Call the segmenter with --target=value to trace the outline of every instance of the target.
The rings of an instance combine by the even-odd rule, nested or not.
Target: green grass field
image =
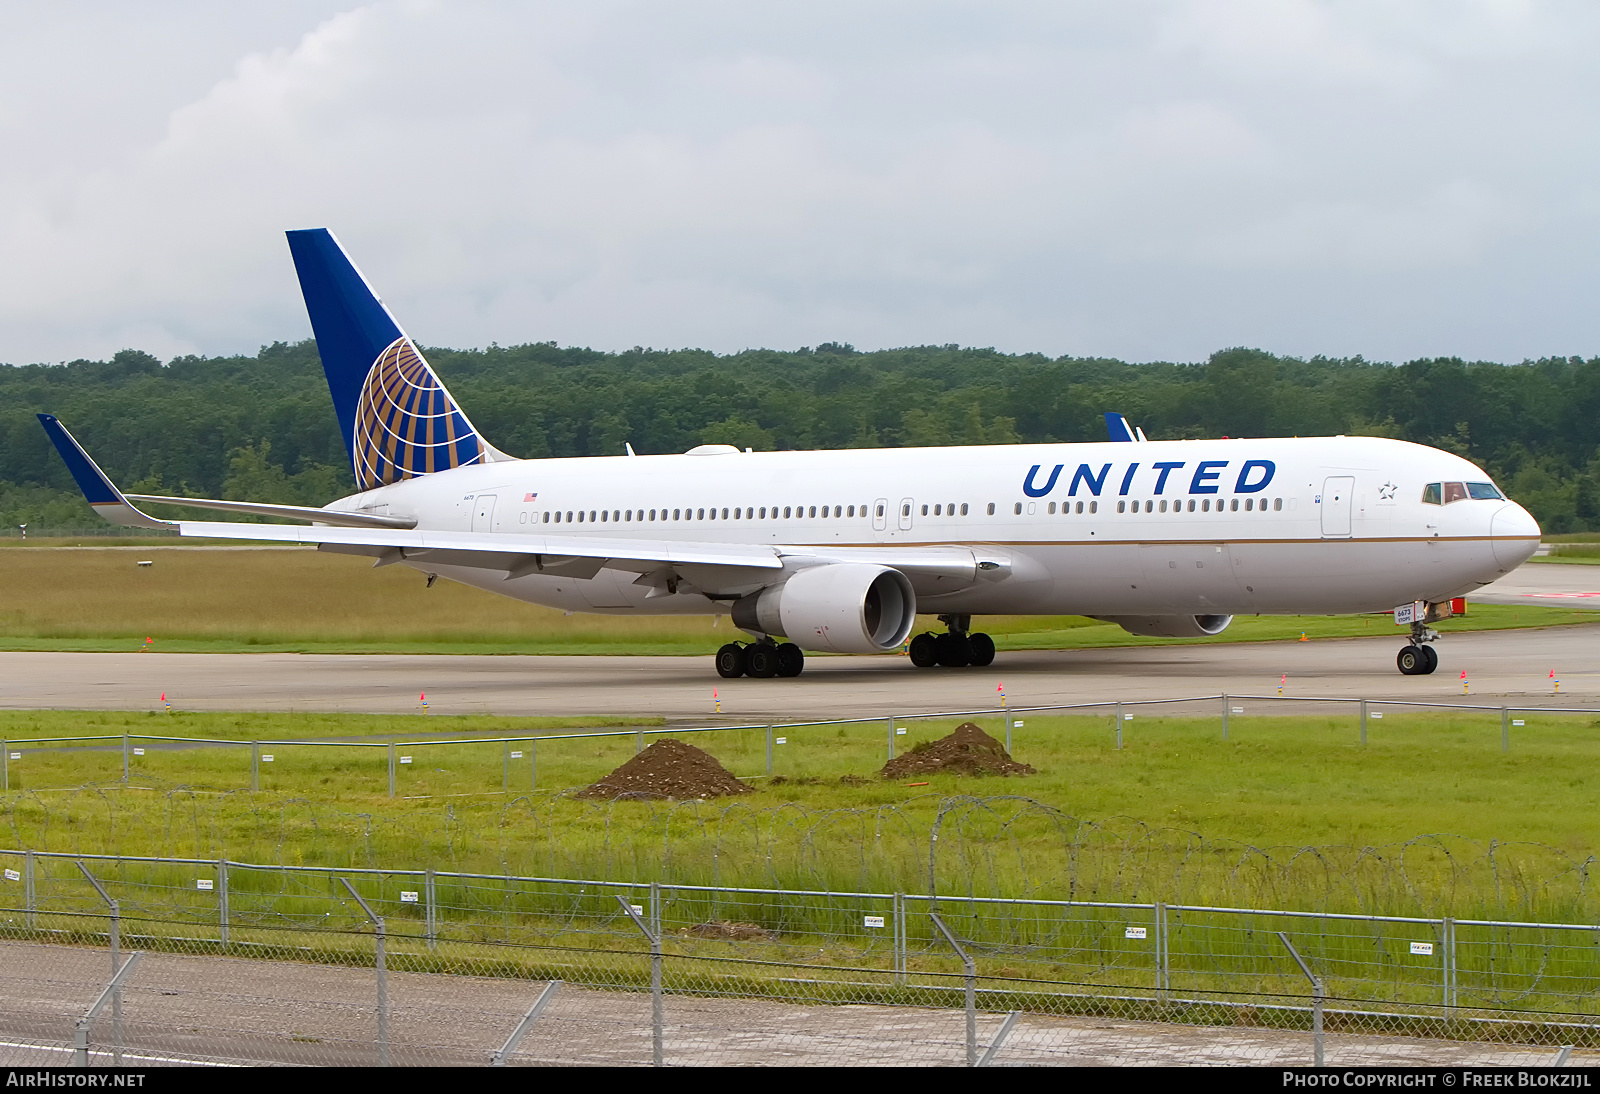
[[[875,777],[886,755],[883,722],[784,730],[766,779],[766,733],[752,730],[686,735],[758,789],[751,795],[702,803],[587,802],[562,792],[599,778],[635,753],[634,735],[541,741],[536,748],[482,743],[406,746],[413,763],[397,766],[397,799],[387,797],[387,750],[383,747],[276,745],[252,795],[246,746],[157,751],[132,758],[130,788],[120,789],[122,747],[33,752],[9,762],[4,806],[11,846],[48,850],[570,877],[839,890],[928,891],[930,870],[940,892],[1087,899],[1142,900],[1417,914],[1574,920],[1597,914],[1583,865],[1600,839],[1600,721],[1589,715],[1526,715],[1502,754],[1499,714],[1382,712],[1363,748],[1354,714],[1279,716],[1251,703],[1222,740],[1216,711],[1130,711],[1121,751],[1114,747],[1111,716],[1027,716],[1014,734],[1014,754],[1040,771],[1027,778],[933,776],[890,782]],[[6,739],[53,734],[77,721],[86,733],[411,739],[446,720],[348,715],[94,714],[7,712],[0,716]],[[537,730],[526,720],[449,718],[451,733]],[[901,751],[950,731],[951,722],[907,720]]]
[[[423,574],[398,566],[374,569],[365,560],[302,549],[193,550],[152,547],[147,550],[0,550],[0,648],[16,650],[134,651],[149,637],[153,652],[210,652],[648,654],[702,655],[741,635],[728,622],[707,616],[631,618],[561,613],[443,581],[428,590]],[[1113,625],[1078,617],[985,617],[978,622],[1003,650],[1072,648],[1181,642],[1256,641],[1396,633],[1388,616],[1240,617],[1220,639],[1163,640],[1134,637]],[[1595,614],[1581,610],[1473,605],[1468,615],[1444,623],[1446,631],[1594,622]]]

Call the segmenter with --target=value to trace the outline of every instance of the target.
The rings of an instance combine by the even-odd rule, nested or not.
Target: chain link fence
[[[1598,928],[1588,925],[1431,920],[1164,905],[760,890],[162,860],[111,859],[0,852],[29,872],[28,900],[0,914],[0,1065],[306,1064],[473,1065],[914,1064],[986,1066],[1081,1063],[1415,1065],[1600,1063]],[[262,879],[294,879],[294,887],[260,886]]]

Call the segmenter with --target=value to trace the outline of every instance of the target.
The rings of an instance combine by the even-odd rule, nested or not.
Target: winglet
[[[90,505],[101,517],[114,524],[133,527],[160,528],[177,528],[177,522],[165,521],[150,517],[132,505],[75,440],[55,416],[41,413],[37,417]]]
[[[1127,420],[1122,414],[1114,412],[1105,412],[1104,416],[1110,441],[1117,442],[1134,442],[1139,439]]]

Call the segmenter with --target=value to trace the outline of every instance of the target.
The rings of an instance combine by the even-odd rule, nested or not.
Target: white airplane
[[[90,504],[113,524],[177,530],[183,536],[297,543],[403,565],[478,588],[569,611],[611,614],[728,614],[754,641],[722,645],[715,664],[723,677],[796,677],[807,650],[846,653],[895,652],[911,635],[919,612],[936,614],[948,630],[910,638],[910,661],[918,667],[988,665],[996,648],[970,621],[984,614],[1084,615],[1108,620],[1139,636],[1219,635],[1237,614],[1330,614],[1393,611],[1411,633],[1396,662],[1404,675],[1428,674],[1438,666],[1431,623],[1450,614],[1450,603],[1509,573],[1534,553],[1541,534],[1536,521],[1469,461],[1437,449],[1389,439],[1357,437],[1149,441],[1117,414],[1106,414],[1112,441],[1097,443],[759,453],[713,444],[674,454],[519,460],[483,439],[328,230],[287,233],[358,490],[320,508],[122,494],[53,416],[38,415]],[[154,519],[135,503],[173,504],[306,521],[296,525]]]

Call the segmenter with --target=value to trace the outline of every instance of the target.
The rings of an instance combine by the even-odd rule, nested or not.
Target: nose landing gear
[[[969,632],[970,615],[943,615],[938,618],[950,629],[944,634],[925,632],[912,639],[909,652],[913,665],[920,668],[939,666],[955,668],[964,667],[985,667],[994,661],[995,647],[991,637],[981,632]]]
[[[1411,627],[1412,632],[1411,643],[1402,649],[1397,656],[1397,667],[1403,675],[1425,675],[1433,673],[1438,668],[1438,654],[1431,644],[1441,636],[1421,622],[1412,622]]]

